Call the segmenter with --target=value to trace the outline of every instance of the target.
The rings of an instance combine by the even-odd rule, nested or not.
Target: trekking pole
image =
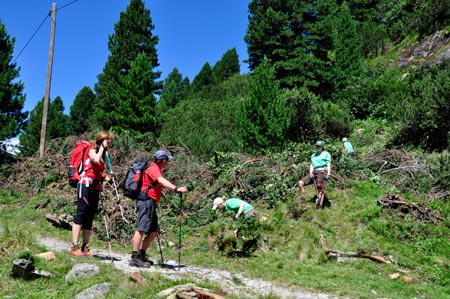
[[[101,208],[105,225],[106,234],[107,238],[107,242],[108,244],[111,261],[113,264],[114,259],[112,255],[111,243],[109,231],[108,225],[106,217],[106,211],[104,203],[103,197],[100,193]]]
[[[178,271],[180,271],[181,261],[181,237],[182,219],[182,213],[183,215],[182,207],[183,203],[182,198],[182,194],[181,192],[179,193],[180,199],[180,214],[179,231],[179,240],[178,251],[179,249],[178,256]]]
[[[161,266],[164,267],[164,261],[162,251],[160,240],[159,233],[160,230],[158,229],[157,239],[158,243],[159,251],[160,249],[161,262]]]
[[[112,177],[113,185],[114,185],[115,193],[117,198],[117,202],[118,202],[121,215],[122,218],[125,223],[129,223],[128,222],[124,216],[124,212],[119,195],[112,168],[109,152],[107,151],[105,151],[106,155],[107,164]]]

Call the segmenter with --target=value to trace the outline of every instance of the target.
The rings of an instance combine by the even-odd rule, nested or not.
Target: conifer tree
[[[255,150],[259,150],[267,148],[274,148],[283,145],[285,141],[284,138],[288,125],[288,120],[284,102],[281,96],[279,85],[275,78],[274,68],[270,64],[268,59],[265,59],[262,64],[255,69],[251,82],[251,91],[248,100],[244,101],[242,107],[240,121],[240,125],[242,137],[245,147]]]
[[[159,66],[156,48],[158,37],[151,32],[154,28],[150,14],[150,10],[146,9],[142,0],[131,0],[125,11],[121,12],[119,21],[114,26],[115,33],[109,36],[108,48],[111,53],[102,72],[98,77],[98,82],[94,88],[97,94],[97,103],[94,114],[96,124],[105,129],[113,128],[119,130],[123,127],[132,129],[143,133],[147,127],[142,127],[138,124],[145,122],[150,126],[154,128],[154,118],[142,119],[151,115],[140,110],[145,108],[153,114],[155,105],[154,96],[160,89],[161,84],[158,80],[161,72],[152,70]],[[132,99],[126,98],[129,94],[123,91],[128,88],[132,89],[135,87],[123,85],[132,83],[146,87],[142,97]],[[141,58],[135,65],[134,73],[132,77],[140,83],[121,78],[129,74],[133,61],[140,55],[145,55],[145,59]],[[148,63],[147,70],[141,67]],[[136,72],[140,70],[140,75]]]
[[[221,83],[230,77],[236,74],[240,73],[239,57],[237,53],[236,48],[232,48],[225,53],[220,60],[216,63],[212,69],[213,78],[215,83],[217,84]]]
[[[15,63],[11,62],[14,48],[15,38],[10,38],[3,23],[0,22],[0,142],[13,137],[19,134],[26,124],[27,112],[22,112],[23,107],[25,100],[25,95],[23,94],[24,84],[20,81],[15,80],[19,77],[20,68],[17,67]],[[0,152],[4,150],[0,146]]]
[[[203,66],[199,73],[195,76],[192,82],[191,89],[191,94],[195,94],[205,90],[206,88],[212,84],[213,84],[212,69],[209,63],[207,61]]]
[[[31,156],[37,153],[39,149],[43,110],[44,98],[42,98],[31,112],[27,125],[19,138],[20,142],[20,151],[23,156]],[[64,109],[63,102],[59,96],[49,103],[47,128],[46,133],[46,139],[48,140],[56,138],[67,137],[70,133],[69,117],[63,113]]]
[[[161,96],[158,102],[159,111],[165,111],[170,108],[174,108],[179,102],[186,99],[188,95],[189,91],[190,83],[187,77],[184,78],[177,68],[174,68],[168,75],[164,81],[161,93]]]
[[[73,133],[77,135],[81,134],[89,130],[91,122],[92,111],[92,107],[95,107],[96,103],[96,96],[90,87],[84,86],[77,94],[70,109],[71,125]]]

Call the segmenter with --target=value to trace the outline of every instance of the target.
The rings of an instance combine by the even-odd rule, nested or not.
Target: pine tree
[[[42,98],[31,112],[28,123],[23,132],[19,137],[20,143],[20,151],[23,156],[31,156],[37,153],[39,149],[42,121],[44,98]],[[68,116],[63,114],[64,108],[63,102],[59,96],[49,103],[48,118],[46,134],[46,140],[50,140],[56,138],[67,137],[70,133],[70,120]]]
[[[14,48],[15,38],[10,38],[3,23],[0,22],[0,142],[13,137],[19,134],[26,124],[26,119],[28,115],[28,112],[22,112],[23,107],[25,100],[25,95],[23,94],[24,84],[20,81],[15,81],[19,76],[20,68],[17,68],[16,64],[11,62]],[[6,150],[0,146],[0,152]]]
[[[203,66],[199,73],[195,76],[192,82],[191,89],[191,94],[196,94],[206,90],[206,88],[212,84],[213,84],[212,69],[209,63],[207,61]]]
[[[236,74],[240,73],[239,57],[237,53],[236,48],[234,48],[227,51],[217,63],[213,66],[212,71],[214,82],[217,84],[221,83],[230,77]]]
[[[84,86],[77,94],[70,109],[71,125],[73,133],[77,135],[81,134],[89,130],[90,128],[92,112],[93,108],[96,104],[96,96],[90,87]]]
[[[160,111],[165,111],[170,108],[174,108],[179,102],[186,99],[188,95],[190,84],[189,80],[186,76],[184,80],[182,75],[177,68],[174,68],[168,75],[164,81],[160,99],[159,98],[158,104]]]
[[[280,81],[280,86],[290,88],[305,86],[320,89],[321,78],[320,71],[322,62],[314,55],[317,46],[311,38],[309,23],[315,19],[311,14],[310,1],[286,0],[252,0],[249,5],[249,25],[244,39],[247,44],[249,59],[249,69],[253,70],[262,63],[264,58],[269,58],[274,67],[275,73],[275,78]]]
[[[286,113],[285,104],[281,96],[279,85],[275,78],[274,69],[266,58],[261,65],[256,68],[252,78],[251,90],[249,99],[243,102],[240,123],[242,138],[246,148],[257,150],[268,148],[274,148],[283,145],[285,141],[284,138],[288,125],[288,118]]]
[[[121,13],[119,21],[114,25],[115,33],[109,36],[108,48],[111,53],[102,72],[98,77],[98,82],[94,88],[97,94],[97,102],[94,115],[96,124],[106,129],[114,128],[120,131],[122,127],[132,129],[143,133],[147,126],[139,128],[138,124],[146,122],[151,127],[154,123],[154,117],[147,113],[142,113],[142,109],[146,109],[153,114],[155,102],[151,100],[161,87],[161,83],[156,80],[160,77],[160,72],[152,69],[159,67],[156,48],[159,38],[151,33],[154,28],[150,14],[150,10],[146,9],[142,0],[131,0],[125,11]],[[146,87],[141,97],[132,99],[126,98],[129,94],[124,91],[131,82],[127,79],[121,78],[128,75],[132,67],[132,63],[140,54],[147,57],[134,64],[135,69],[132,77],[139,82],[132,83]],[[143,64],[148,64],[148,69],[141,68]],[[150,117],[143,121],[143,117]],[[123,114],[125,110],[129,114]]]

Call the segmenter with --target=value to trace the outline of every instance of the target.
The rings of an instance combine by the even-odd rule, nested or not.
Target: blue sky
[[[13,58],[20,69],[20,80],[24,83],[26,98],[24,110],[31,111],[45,94],[50,38],[51,18],[47,17],[54,1],[57,5],[55,40],[50,98],[60,96],[64,103],[67,115],[74,98],[82,87],[87,86],[93,88],[110,54],[107,47],[108,35],[114,33],[114,24],[118,22],[121,13],[129,5],[129,0],[63,0],[59,1],[41,0],[1,0],[0,5],[0,20],[6,27],[8,34],[16,39]],[[144,3],[150,11],[155,30],[152,32],[160,38],[157,48],[162,80],[176,67],[185,76],[192,80],[206,62],[214,65],[228,49],[236,48],[241,63],[241,73],[248,73],[248,65],[242,62],[248,58],[245,42],[243,40],[248,24],[248,4],[251,0],[230,0],[226,1],[206,0],[148,0]]]

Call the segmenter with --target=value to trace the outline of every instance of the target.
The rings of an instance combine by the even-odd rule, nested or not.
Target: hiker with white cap
[[[342,140],[344,147],[344,152],[347,153],[352,159],[355,155],[355,152],[353,147],[351,143],[350,143],[346,137],[345,136]]]
[[[128,265],[138,267],[150,267],[153,263],[146,258],[146,251],[150,244],[158,235],[159,228],[156,210],[156,204],[160,201],[162,194],[162,189],[169,190],[182,193],[187,192],[187,188],[183,186],[177,186],[166,179],[162,176],[162,172],[166,167],[168,163],[173,157],[166,150],[157,150],[154,155],[154,159],[150,166],[145,170],[141,190],[136,203],[137,214],[136,229],[133,239],[133,246],[131,259]],[[146,234],[145,239],[143,234]]]
[[[236,213],[233,219],[238,219],[244,213],[244,217],[257,216],[253,206],[241,199],[237,198],[230,198],[225,200],[225,197],[218,197],[214,199],[214,200],[212,209],[225,212],[228,211],[233,211]],[[235,237],[237,237],[237,229],[234,232]]]
[[[303,179],[298,182],[299,188],[300,188],[301,202],[305,202],[305,189],[304,187],[317,181],[319,189],[321,187],[321,183],[323,183],[323,180],[329,180],[331,173],[331,155],[325,149],[325,142],[321,140],[316,142],[316,152],[311,155],[311,163],[309,169],[309,174],[304,177]]]

